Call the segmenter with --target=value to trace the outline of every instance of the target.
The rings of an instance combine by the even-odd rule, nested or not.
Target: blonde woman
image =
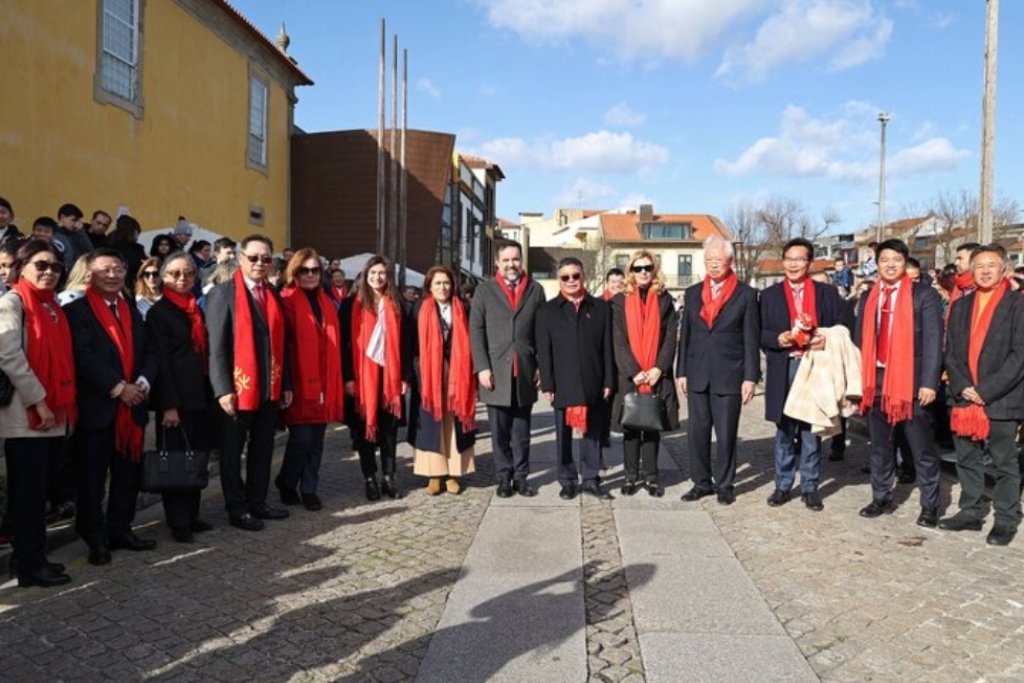
[[[85,295],[85,291],[88,285],[88,277],[89,271],[87,263],[87,254],[83,254],[76,261],[68,275],[63,291],[57,294],[57,300],[60,306],[65,306]]]
[[[162,283],[160,274],[161,260],[156,257],[150,257],[143,261],[139,269],[139,274],[135,284],[135,297],[138,310],[144,321],[149,310],[162,296]]]

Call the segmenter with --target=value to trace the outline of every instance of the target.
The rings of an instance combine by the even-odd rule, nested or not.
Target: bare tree
[[[757,219],[762,224],[765,235],[765,245],[768,249],[780,250],[787,241],[795,236],[802,236],[811,229],[803,207],[799,200],[787,197],[772,197],[757,209]]]
[[[962,188],[959,192],[946,191],[940,192],[934,200],[933,211],[939,220],[936,231],[936,265],[954,262],[955,254],[955,246],[961,242],[974,240],[977,234],[978,208],[978,199]]]
[[[833,227],[842,222],[842,218],[833,206],[826,206],[821,213],[822,228],[819,235],[827,235],[832,231]]]
[[[737,246],[734,264],[737,275],[741,281],[749,283],[755,280],[760,274],[760,261],[766,247],[764,224],[759,220],[758,209],[749,203],[743,202],[732,207],[726,215],[726,224],[732,232],[736,243],[741,243]]]

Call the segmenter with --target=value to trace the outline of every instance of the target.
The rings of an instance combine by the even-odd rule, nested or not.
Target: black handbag
[[[661,432],[669,430],[670,426],[665,401],[657,395],[632,392],[624,395],[621,419],[621,426],[636,430]]]
[[[158,444],[156,450],[146,451],[143,455],[140,487],[141,491],[156,493],[179,490],[204,489],[208,484],[209,475],[208,471],[209,457],[209,450],[197,451],[191,448],[185,430],[179,426],[185,446],[183,450],[166,450],[166,430],[164,430],[164,445]]]

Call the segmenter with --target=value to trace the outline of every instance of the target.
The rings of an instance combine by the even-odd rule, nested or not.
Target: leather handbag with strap
[[[12,403],[15,388],[9,377],[0,369],[0,407],[8,407]],[[22,349],[24,349],[24,339],[25,313],[23,306],[21,315],[22,339]],[[18,296],[16,293],[14,296]]]
[[[669,430],[670,426],[665,401],[657,395],[632,392],[623,397],[622,413],[620,423],[625,427],[636,430],[661,432]]]
[[[184,450],[167,450],[166,445],[166,428],[164,432],[163,444],[158,443],[156,450],[146,451],[143,455],[140,487],[142,491],[155,493],[169,491],[196,489],[204,489],[208,484],[208,476],[209,450],[193,450],[188,441],[187,434],[183,428],[179,427],[184,445]]]

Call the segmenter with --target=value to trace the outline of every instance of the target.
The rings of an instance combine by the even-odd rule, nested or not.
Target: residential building
[[[145,228],[172,225],[180,214],[210,230],[240,238],[249,232],[265,232],[279,244],[289,241],[290,144],[297,87],[313,83],[287,54],[288,40],[282,31],[276,46],[225,0],[81,0],[69,1],[9,0],[3,3],[0,42],[5,47],[0,83],[6,105],[0,108],[0,192],[14,204],[21,219],[54,213],[63,202],[75,202],[87,213],[96,208],[133,214]]]
[[[498,218],[496,212],[496,194],[497,184],[506,177],[498,165],[479,157],[453,152],[451,175],[446,194],[440,238],[437,243],[436,261],[450,266],[464,277],[477,280],[485,279],[493,273],[494,267],[493,243],[498,234]]]

